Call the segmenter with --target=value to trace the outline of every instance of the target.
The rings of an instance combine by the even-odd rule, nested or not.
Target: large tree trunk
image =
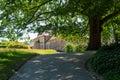
[[[100,48],[101,46],[101,35],[102,27],[100,26],[102,26],[100,22],[100,19],[98,18],[89,18],[89,23],[90,31],[90,35],[89,42],[87,50],[96,50]]]

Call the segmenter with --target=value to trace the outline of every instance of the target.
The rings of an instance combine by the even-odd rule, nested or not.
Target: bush
[[[75,48],[75,52],[78,52],[85,51],[86,47],[79,45],[78,44]]]
[[[104,46],[99,50],[97,52],[91,59],[90,61],[91,63],[91,67],[98,73],[103,75],[106,79],[107,80],[120,80],[120,77],[117,76],[120,76],[120,44],[111,44],[113,45]]]
[[[6,45],[9,43],[7,42],[0,42],[0,48],[6,48]]]
[[[110,50],[115,51],[120,49],[120,44],[112,44],[110,45],[106,45],[99,49],[101,50],[98,51],[112,51]]]
[[[0,42],[0,45],[5,45],[9,42]]]
[[[0,45],[0,48],[6,48],[6,45]]]
[[[67,44],[65,48],[65,51],[69,53],[70,52],[74,52],[74,48],[72,44]]]
[[[120,69],[116,71],[110,71],[105,74],[104,73],[105,79],[106,80],[120,80]]]
[[[7,46],[7,48],[11,48],[24,49],[28,49],[28,45],[26,45],[20,42],[9,42]]]

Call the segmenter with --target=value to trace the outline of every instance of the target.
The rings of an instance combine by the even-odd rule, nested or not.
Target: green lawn
[[[55,53],[53,54],[58,53],[54,50],[42,50],[32,49],[34,50],[30,49],[0,49],[0,80],[5,80],[9,78],[11,76],[12,76],[13,73],[15,73],[15,71],[19,69],[21,65],[25,63],[26,61],[32,57],[37,55],[40,54],[42,55],[47,54],[51,54]]]

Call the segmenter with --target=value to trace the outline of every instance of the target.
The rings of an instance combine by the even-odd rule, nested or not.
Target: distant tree
[[[115,43],[119,43],[120,39],[120,16],[116,17],[112,19],[106,23],[105,27],[108,27],[110,29],[106,31],[110,31],[112,33],[107,33],[110,35],[107,37],[112,37],[114,39]],[[110,36],[111,35],[113,36]]]

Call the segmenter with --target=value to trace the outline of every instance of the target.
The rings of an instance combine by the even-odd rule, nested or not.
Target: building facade
[[[34,49],[54,49],[60,51],[64,51],[65,49],[66,41],[60,38],[57,38],[48,34],[44,34],[40,35],[34,39],[30,45],[31,48]]]

